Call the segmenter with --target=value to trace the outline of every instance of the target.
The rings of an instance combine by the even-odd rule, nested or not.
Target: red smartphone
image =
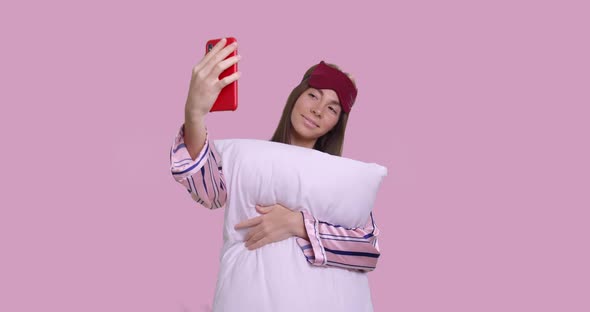
[[[237,80],[222,88],[216,101],[211,108],[210,112],[217,111],[235,111],[237,108],[237,103],[238,89]],[[219,76],[219,80],[234,73],[238,70],[237,63],[224,70]],[[220,38],[218,39],[212,39],[206,42],[206,54],[222,39]],[[226,37],[226,46],[236,41],[236,39],[232,37]],[[226,57],[226,59],[233,56],[237,55],[237,49],[236,49]]]

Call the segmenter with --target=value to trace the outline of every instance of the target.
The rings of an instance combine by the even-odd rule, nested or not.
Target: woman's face
[[[292,144],[312,148],[318,138],[330,131],[338,122],[342,109],[339,103],[338,97],[336,92],[330,89],[321,89],[309,88],[301,94],[295,103],[291,115],[292,133],[291,140]]]

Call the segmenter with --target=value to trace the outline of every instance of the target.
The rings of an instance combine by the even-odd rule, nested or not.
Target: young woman
[[[220,208],[225,204],[227,193],[219,154],[209,141],[204,119],[215,101],[221,89],[239,78],[239,72],[219,80],[219,74],[240,60],[240,55],[224,59],[237,48],[237,43],[224,47],[226,41],[222,40],[193,68],[188,97],[185,108],[185,122],[180,128],[170,152],[171,171],[174,178],[186,188],[196,202],[210,209]],[[325,220],[317,220],[307,211],[296,212],[278,204],[264,207],[255,206],[260,216],[235,224],[235,229],[251,228],[245,238],[245,246],[250,250],[295,236],[303,255],[312,266],[328,266],[365,272],[374,270],[380,253],[377,240],[379,232],[371,212],[369,222],[362,228],[347,228],[329,223]],[[336,65],[327,64],[322,61],[307,70],[301,82],[290,94],[272,141],[311,148],[334,155],[341,156],[345,130],[349,113],[357,94],[356,85],[349,75],[340,71]]]

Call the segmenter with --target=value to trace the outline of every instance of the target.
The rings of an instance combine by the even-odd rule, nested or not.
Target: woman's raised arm
[[[237,42],[225,47],[226,39],[223,38],[204,56],[198,64],[193,67],[187,100],[185,106],[185,122],[180,129],[173,143],[170,153],[170,164],[171,172],[176,181],[184,185],[195,201],[210,209],[220,208],[225,204],[227,195],[222,171],[221,160],[215,149],[214,144],[210,144],[205,124],[205,117],[212,107],[220,92],[224,87],[237,80],[240,76],[239,72],[234,73],[220,80],[219,75],[226,69],[239,61],[239,55],[224,59],[237,48]]]

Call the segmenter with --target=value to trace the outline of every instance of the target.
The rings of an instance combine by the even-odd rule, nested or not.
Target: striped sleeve
[[[193,160],[190,155],[184,141],[184,123],[175,138],[170,151],[170,168],[172,176],[178,183],[182,184],[189,193],[194,201],[209,209],[214,209],[222,207],[225,203],[227,199],[227,194],[224,177],[222,171],[222,161],[214,145],[209,143],[209,137],[207,132],[205,144],[197,157]]]
[[[310,213],[305,210],[301,212],[303,216],[305,229],[309,237],[309,241],[300,237],[297,238],[297,242],[308,262],[313,265],[318,266],[330,266],[365,272],[373,271],[376,267],[377,261],[380,255],[378,240],[379,230],[374,220],[372,211],[366,225],[364,228],[346,228],[339,225],[335,225],[315,219]]]

